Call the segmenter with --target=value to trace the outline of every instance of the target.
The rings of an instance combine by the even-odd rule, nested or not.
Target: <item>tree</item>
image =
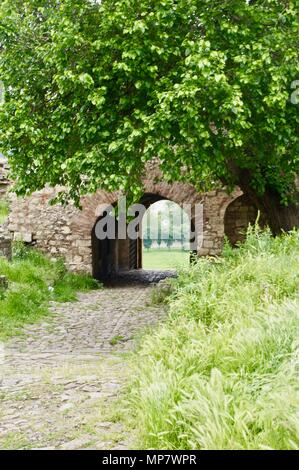
[[[200,189],[207,189],[220,183],[232,187],[237,184],[268,217],[273,232],[278,233],[282,227],[287,230],[299,224],[299,211],[295,202],[298,195],[295,182],[299,166],[299,107],[291,96],[297,96],[296,84],[299,78],[298,13],[295,0],[166,0],[159,2],[136,0],[3,0],[0,7],[0,75],[6,88],[5,101],[0,113],[0,136],[2,149],[9,157],[17,193],[22,194],[40,189],[47,184],[68,187],[67,197],[77,201],[80,195],[97,189],[135,191],[139,186],[140,175],[146,162],[154,156],[159,157],[166,180],[184,179],[194,183]]]
[[[150,248],[151,248],[152,244],[152,239],[150,238],[147,238],[143,239],[143,242],[144,246],[147,250],[148,252]]]
[[[157,223],[158,221],[157,230],[158,230],[157,235],[157,243],[159,247],[160,248],[161,248],[162,238],[162,213],[159,211],[157,215]]]
[[[173,244],[174,240],[174,216],[173,211],[171,207],[169,207],[169,220],[168,235],[166,239],[166,243],[169,250]]]

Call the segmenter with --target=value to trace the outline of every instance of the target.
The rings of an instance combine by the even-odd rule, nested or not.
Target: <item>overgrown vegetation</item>
[[[64,197],[78,203],[81,195],[96,192],[99,187],[110,192],[121,189],[137,200],[142,190],[140,176],[145,171],[145,164],[155,156],[160,160],[163,173],[167,180],[189,180],[201,191],[223,184],[239,186],[255,206],[267,214],[268,222],[275,234],[299,225],[296,179],[299,169],[298,65],[299,61],[298,36],[299,21],[297,0],[230,0],[165,0],[158,2],[151,0],[25,0],[5,0],[0,3],[0,74],[5,90],[5,98],[0,108],[0,139],[3,153],[9,157],[14,188],[20,196],[40,189],[47,185],[68,188]]]
[[[214,260],[201,260],[194,266],[182,273],[174,285],[174,291],[168,299],[170,310],[169,321],[158,329],[156,333],[146,337],[139,353],[139,365],[138,378],[133,389],[134,410],[137,410],[136,422],[142,437],[141,448],[173,449],[297,449],[299,445],[298,342],[299,282],[299,231],[273,239],[268,231],[261,233],[256,229],[250,229],[246,243],[236,250],[226,246],[222,257]]]
[[[0,257],[0,274],[7,277],[9,286],[7,290],[2,289],[0,292],[0,338],[2,339],[16,333],[25,323],[31,323],[38,320],[42,316],[48,313],[48,301],[52,300],[61,301],[72,301],[76,300],[76,292],[98,288],[99,284],[94,279],[87,275],[78,275],[68,273],[62,260],[54,261],[37,251],[25,247],[21,244],[16,244],[14,248],[13,262],[9,262],[5,259]]]
[[[8,206],[8,202],[4,199],[0,199],[0,225],[4,223],[8,215],[9,210]]]

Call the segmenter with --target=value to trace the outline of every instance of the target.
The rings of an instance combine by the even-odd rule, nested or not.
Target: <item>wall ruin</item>
[[[34,193],[29,197],[21,198],[11,195],[10,204],[9,230],[13,238],[34,246],[49,254],[54,258],[63,257],[69,269],[76,272],[93,273],[93,258],[92,231],[100,215],[99,206],[106,206],[115,204],[120,196],[118,192],[108,193],[99,189],[95,194],[82,197],[81,201],[82,211],[71,204],[64,206],[60,204],[50,206],[50,201],[56,196],[57,190],[50,188],[46,188],[42,191]],[[205,193],[199,193],[192,185],[179,182],[167,183],[161,179],[161,176],[154,165],[149,167],[143,180],[144,194],[154,195],[159,198],[172,201],[180,205],[187,204],[203,204],[203,239],[199,236],[197,252],[199,256],[218,255],[222,249],[225,232],[225,216],[228,206],[235,200],[243,194],[238,188],[232,194],[228,194],[225,189],[218,189]],[[120,267],[124,267],[126,256],[125,249],[120,248],[119,263]],[[237,210],[233,215],[238,219]],[[240,215],[242,219],[242,210]],[[127,244],[123,243],[123,247]]]

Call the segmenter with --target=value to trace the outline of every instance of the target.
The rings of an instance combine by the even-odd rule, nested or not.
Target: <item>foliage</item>
[[[151,239],[152,241],[157,241],[159,237],[159,230],[161,240],[166,242],[168,246],[172,245],[174,241],[182,241],[190,238],[190,218],[191,214],[188,214],[184,209],[174,202],[167,200],[160,200],[160,201],[153,203],[147,210],[142,221],[142,230],[144,239]]]
[[[0,199],[0,225],[4,223],[9,213],[9,209],[8,202],[4,199]]]
[[[162,241],[162,214],[159,210],[157,217],[158,221],[157,234],[157,243],[160,248]]]
[[[85,275],[76,275],[67,272],[62,260],[52,261],[38,251],[26,248],[23,244],[17,243],[14,247],[13,261],[9,262],[5,259],[0,257],[0,274],[7,277],[9,286],[8,290],[2,291],[0,297],[0,338],[4,338],[16,333],[22,325],[36,321],[42,316],[49,313],[47,304],[49,300],[62,301],[72,301],[76,300],[76,291],[82,291],[99,288],[99,284],[89,276]]]
[[[65,274],[62,278],[55,281],[53,285],[54,291],[54,296],[56,301],[64,302],[73,301],[77,301],[77,291],[87,291],[99,288],[99,285],[97,281],[88,275],[80,274],[65,273]]]
[[[159,305],[166,304],[169,297],[172,293],[174,289],[173,286],[173,278],[168,278],[164,280],[159,282],[151,292],[151,304],[154,305]]]
[[[5,101],[0,114],[0,138],[3,151],[9,155],[17,190],[20,194],[42,188],[45,184],[69,186],[69,197],[77,199],[79,193],[93,192],[100,186],[107,190],[122,189],[135,191],[144,163],[156,156],[160,158],[166,178],[177,179],[181,177],[180,168],[185,167],[184,177],[201,187],[220,181],[232,184],[237,183],[239,169],[248,171],[251,186],[261,195],[268,185],[286,200],[299,167],[298,153],[298,109],[290,100],[292,82],[298,79],[298,12],[295,1],[265,0],[165,0],[161,2],[146,0],[2,0],[0,8],[0,75],[6,88]]]
[[[114,346],[121,342],[125,339],[123,335],[117,335],[113,337],[109,340],[109,344],[113,346]]]
[[[144,249],[145,247],[148,251],[151,248],[152,244],[152,239],[150,238],[144,238],[143,241]]]
[[[298,295],[299,231],[274,239],[270,237],[269,232],[259,233],[251,228],[246,243],[236,250],[226,245],[222,258],[202,260],[181,274],[177,281],[172,281],[172,293],[169,301],[170,319],[154,333],[145,337],[138,355],[139,362],[138,377],[133,387],[132,398],[138,432],[142,437],[141,448],[167,449],[299,449],[298,394],[298,361],[299,299]]]
[[[169,217],[169,236],[166,243],[167,243],[167,247],[170,249],[173,244],[174,240],[174,215],[172,210],[170,210]],[[190,226],[190,221],[189,224]]]

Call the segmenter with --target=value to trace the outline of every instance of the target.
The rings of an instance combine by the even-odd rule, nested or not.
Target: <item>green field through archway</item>
[[[190,261],[190,221],[186,212],[177,204],[167,200],[163,200],[152,204],[147,210],[144,216],[142,226],[143,242],[142,265],[144,269],[162,270],[165,269],[176,269],[184,266],[188,266]]]

